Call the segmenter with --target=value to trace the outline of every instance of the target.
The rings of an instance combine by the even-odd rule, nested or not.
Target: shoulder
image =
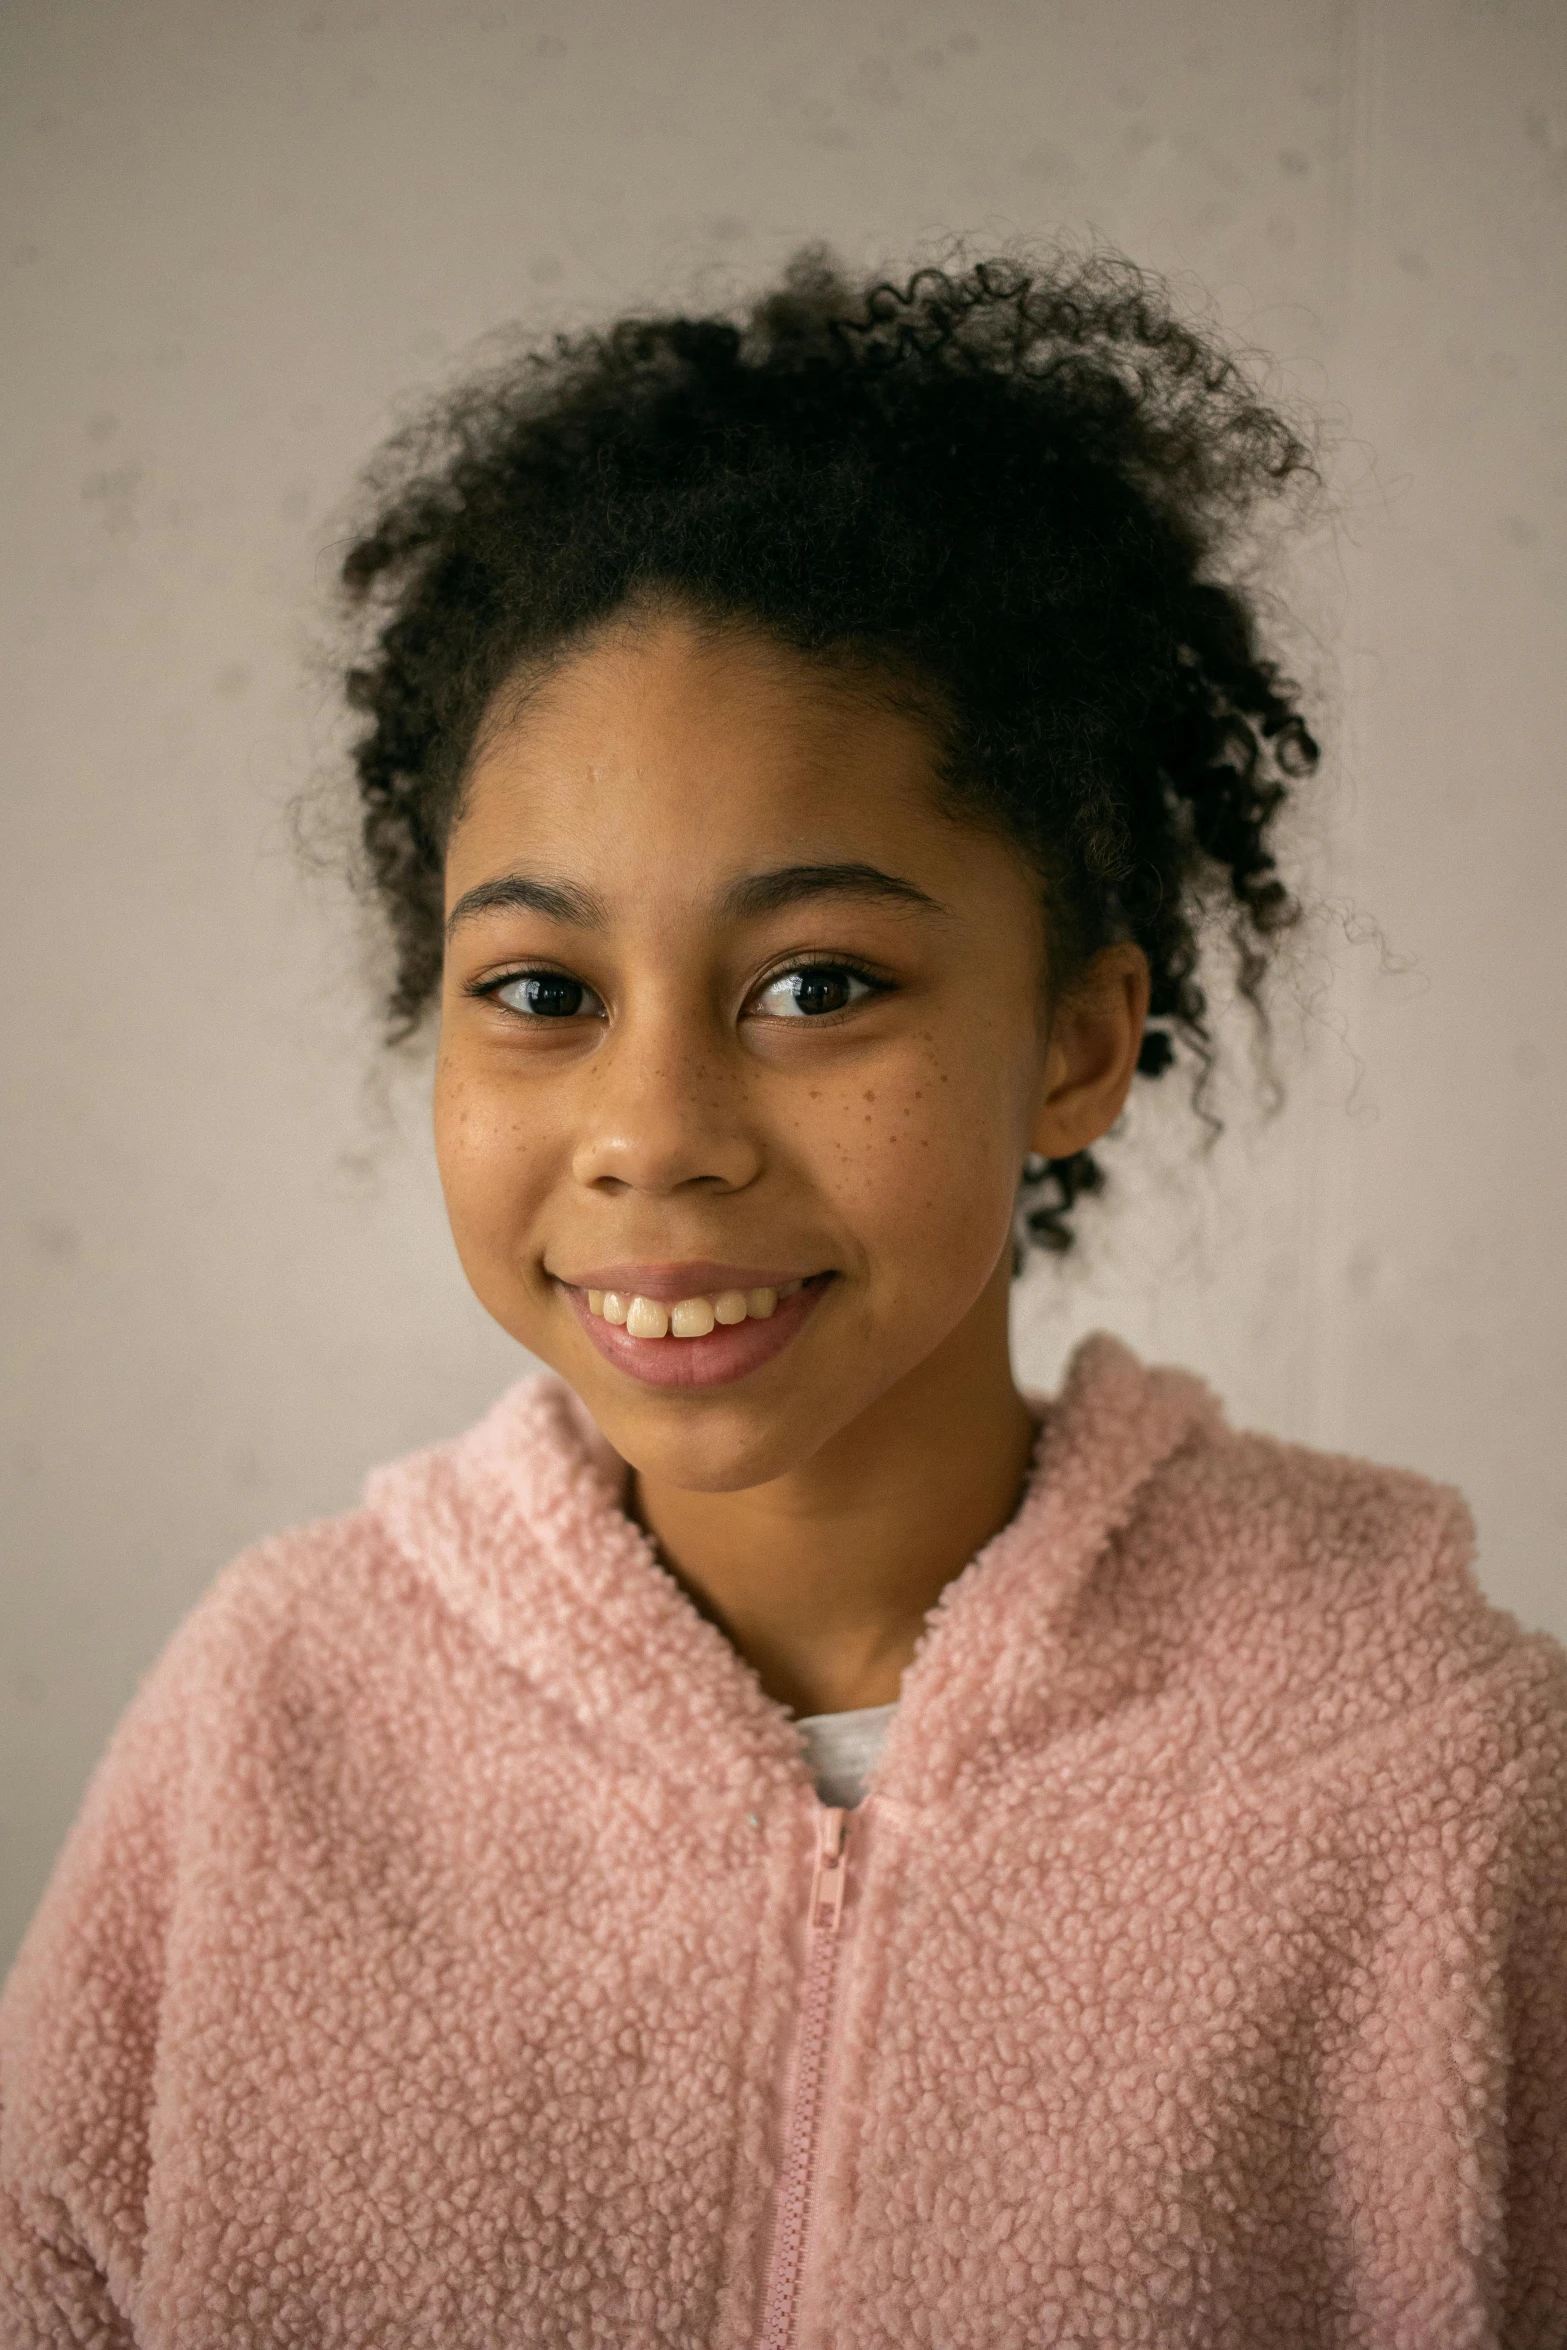
[[[1046,1405],[1044,1469],[1084,1485],[1105,1482],[1104,1463],[1116,1468],[1121,1495],[1103,1515],[1112,1532],[1113,1583],[1156,1605],[1167,1592],[1192,1623],[1261,1624],[1398,1622],[1401,1647],[1419,1647],[1423,1633],[1436,1640],[1473,1639],[1486,1654],[1518,1628],[1485,1601],[1474,1575],[1475,1527],[1458,1490],[1417,1473],[1231,1426],[1218,1399],[1191,1373],[1144,1365],[1120,1342],[1100,1333],[1078,1347],[1058,1406]]]
[[[1200,1513],[1223,1547],[1267,1554],[1281,1570],[1315,1571],[1354,1590],[1369,1581],[1381,1585],[1404,1562],[1453,1586],[1471,1586],[1475,1528],[1462,1492],[1421,1473],[1240,1429],[1215,1416],[1200,1423],[1169,1465],[1168,1492],[1190,1513]]]
[[[357,1646],[362,1661],[395,1619],[420,1605],[417,1583],[373,1509],[360,1507],[286,1530],[252,1545],[223,1568],[174,1631],[137,1695],[136,1710],[222,1708],[261,1685],[275,1684],[288,1659],[314,1653],[323,1663],[331,1653]]]
[[[362,1671],[373,1646],[396,1637],[400,1627],[424,1639],[441,1604],[441,1556],[455,1541],[484,1543],[486,1536],[514,1538],[519,1526],[546,1520],[558,1485],[588,1450],[580,1408],[556,1380],[541,1375],[518,1383],[474,1428],[373,1468],[358,1507],[274,1534],[247,1549],[221,1571],[175,1632],[152,1677],[185,1686],[254,1678],[287,1651],[351,1649]]]
[[[1474,1521],[1459,1491],[1417,1473],[1230,1428],[1216,1414],[1198,1423],[1145,1487],[1126,1541],[1125,1569],[1155,1604],[1174,1669],[1201,1675],[1236,1726],[1267,1724],[1267,1743],[1300,1750],[1422,1718],[1434,1738],[1445,1720],[1462,1744],[1479,1745],[1500,1767],[1504,1753],[1549,1752],[1557,1771],[1567,1737],[1567,1654],[1549,1635],[1529,1631],[1487,1598],[1476,1575]]]

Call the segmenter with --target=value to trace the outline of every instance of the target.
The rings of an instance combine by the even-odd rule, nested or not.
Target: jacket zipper
[[[757,2350],[790,2350],[794,2340],[797,2295],[813,2185],[817,2114],[846,1876],[846,1811],[825,1806],[819,1811],[817,1847],[809,1897],[807,1954],[793,2095],[779,2180],[774,2233]]]

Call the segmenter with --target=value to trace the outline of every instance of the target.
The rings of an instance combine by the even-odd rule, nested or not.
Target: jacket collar
[[[753,1803],[764,1785],[798,1789],[802,1768],[792,1724],[717,1630],[695,1610],[621,1507],[626,1469],[565,1385],[549,1374],[520,1383],[467,1435],[373,1473],[365,1498],[400,1553],[437,1588],[446,1605],[596,1746],[622,1754],[628,1767],[699,1786],[711,1797]],[[1101,1334],[1079,1345],[1058,1398],[1037,1401],[1041,1425],[1023,1501],[1012,1519],[951,1583],[932,1614],[905,1683],[878,1786],[912,1804],[937,1800],[967,1759],[1049,1736],[1055,1688],[1077,1608],[1112,1537],[1133,1515],[1143,1488],[1175,1449],[1218,1416],[1215,1402],[1189,1374],[1145,1368],[1119,1341]]]

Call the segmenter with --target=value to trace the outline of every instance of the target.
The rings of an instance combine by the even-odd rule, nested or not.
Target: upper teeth
[[[703,1337],[718,1324],[734,1325],[748,1318],[766,1319],[772,1315],[780,1299],[799,1293],[804,1279],[794,1279],[776,1288],[764,1286],[748,1290],[730,1289],[712,1296],[696,1295],[669,1306],[639,1294],[588,1289],[589,1312],[625,1327],[629,1336],[645,1339]]]

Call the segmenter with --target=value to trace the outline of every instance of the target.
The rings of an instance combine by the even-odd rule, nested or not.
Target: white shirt
[[[873,1707],[800,1718],[795,1725],[822,1803],[835,1808],[851,1808],[860,1802],[877,1763],[896,1708],[895,1702]]]

